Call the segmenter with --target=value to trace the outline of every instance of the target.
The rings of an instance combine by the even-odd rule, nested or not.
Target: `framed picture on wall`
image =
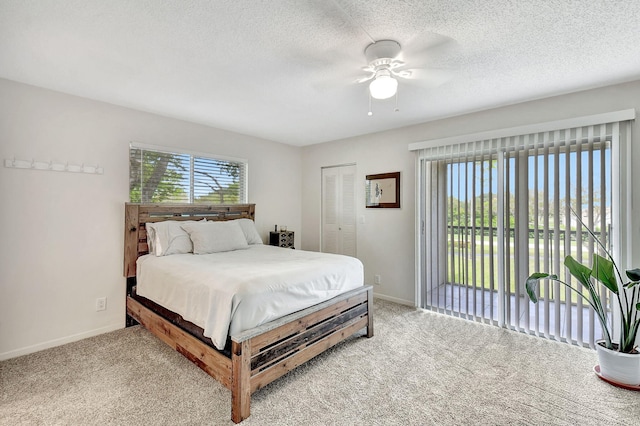
[[[365,190],[366,202],[366,208],[400,208],[400,172],[393,172],[380,174],[366,175],[366,186]]]

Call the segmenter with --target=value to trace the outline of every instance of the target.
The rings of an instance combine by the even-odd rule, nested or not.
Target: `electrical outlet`
[[[106,310],[107,300],[107,298],[106,297],[96,298],[96,311],[102,311]]]
[[[375,275],[374,276],[374,284],[379,285],[381,284],[381,276],[377,274]]]

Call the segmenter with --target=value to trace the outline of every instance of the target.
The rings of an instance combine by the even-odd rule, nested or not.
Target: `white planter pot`
[[[600,373],[606,378],[618,383],[635,386],[640,385],[640,354],[629,354],[611,350],[606,348],[599,343],[603,341],[598,341],[596,345],[596,349],[598,356],[600,368]]]

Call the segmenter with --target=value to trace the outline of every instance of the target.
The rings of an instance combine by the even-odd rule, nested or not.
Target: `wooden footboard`
[[[143,305],[132,297],[128,295],[126,306],[128,314],[157,337],[190,360],[229,389],[231,388],[232,372],[231,360],[226,356],[193,336]]]
[[[366,337],[373,337],[373,324],[372,309],[373,291],[371,286],[365,286],[348,292],[327,301],[231,337],[232,347],[230,358],[174,325],[142,305],[131,297],[127,297],[127,313],[166,343],[178,351],[232,391],[232,421],[238,423],[250,416],[250,398],[252,393],[362,329],[366,329]]]

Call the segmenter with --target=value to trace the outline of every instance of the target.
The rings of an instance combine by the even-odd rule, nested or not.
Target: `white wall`
[[[257,204],[257,225],[265,239],[273,224],[285,224],[296,233],[296,246],[310,250],[320,250],[320,167],[356,162],[360,189],[358,193],[358,256],[365,264],[365,282],[372,283],[374,274],[381,274],[383,283],[375,288],[376,295],[412,305],[414,299],[415,156],[408,151],[408,144],[419,141],[632,108],[640,109],[640,81],[555,97],[365,136],[306,147],[302,149],[19,84],[0,79],[0,160],[11,158],[94,164],[99,163],[105,170],[104,176],[0,168],[0,360],[100,333],[123,326],[125,281],[122,275],[123,204],[128,198],[128,143],[134,141],[249,159],[249,199]],[[401,171],[401,209],[364,209],[364,175]],[[632,216],[632,265],[640,265],[640,214]],[[95,298],[108,296],[108,311],[94,312]],[[634,137],[632,163],[640,163],[638,137]],[[640,185],[634,185],[632,200],[640,198]],[[640,181],[640,170],[633,170],[632,182]],[[633,135],[640,135],[638,123],[633,124]]]
[[[131,141],[249,159],[249,201],[256,204],[256,224],[265,241],[274,223],[287,224],[290,230],[299,231],[301,227],[300,173],[301,150],[295,147],[54,92],[0,79],[0,160],[11,158],[98,165],[104,168],[104,175],[94,175],[4,168],[0,165],[0,360],[123,327],[125,315],[125,280],[122,275],[124,204],[128,199],[128,148]],[[108,310],[95,312],[95,298],[108,297]]]
[[[365,283],[373,284],[375,274],[381,275],[381,284],[375,287],[375,294],[403,303],[413,302],[414,259],[413,255],[414,229],[414,177],[415,161],[413,156],[409,154],[406,144],[399,143],[385,132],[364,137],[310,146],[303,149],[302,172],[303,192],[302,196],[303,226],[304,240],[301,248],[307,250],[320,250],[321,192],[321,167],[350,163],[356,163],[357,187],[356,201],[357,205],[357,257],[364,262],[365,269]],[[364,183],[366,175],[401,171],[400,209],[365,209]]]
[[[304,190],[302,196],[302,229],[304,233],[303,249],[318,250],[320,246],[320,167],[352,162],[357,164],[358,176],[361,183],[358,194],[358,217],[364,217],[365,223],[357,225],[358,257],[363,261],[365,268],[365,282],[372,284],[374,274],[379,274],[383,277],[382,285],[374,287],[375,295],[393,300],[413,304],[415,296],[414,242],[415,214],[415,155],[407,150],[410,143],[427,140],[595,114],[631,108],[640,109],[640,81],[554,97],[436,121],[390,131],[305,147],[302,156],[302,181]],[[365,209],[364,204],[364,182],[366,174],[401,171],[401,209]],[[631,265],[640,266],[640,217],[637,213],[632,216],[632,228],[629,233],[632,239]],[[640,151],[638,139],[640,128],[637,122],[633,123],[632,164],[640,164]],[[622,200],[630,202],[640,199],[640,184],[632,186],[632,200]],[[631,182],[640,182],[640,169],[634,168]]]

